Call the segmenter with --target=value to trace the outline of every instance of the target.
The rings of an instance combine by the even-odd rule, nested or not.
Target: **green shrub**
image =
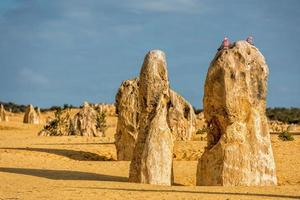
[[[300,124],[300,109],[298,108],[284,108],[276,107],[274,108],[267,108],[266,113],[269,119],[272,120],[282,121],[281,122],[292,124],[290,123],[296,124]]]
[[[57,136],[68,135],[72,128],[70,122],[70,115],[69,110],[63,110],[60,108],[58,108],[55,113],[55,118],[45,125],[42,131],[46,132],[48,136]]]
[[[103,133],[103,136],[105,136],[105,132],[107,128],[106,119],[106,114],[105,112],[100,110],[100,109],[95,110],[97,111],[96,126],[97,130]]]
[[[291,133],[286,130],[286,131],[281,132],[278,136],[280,140],[285,141],[293,141],[294,139],[294,138],[291,134]]]

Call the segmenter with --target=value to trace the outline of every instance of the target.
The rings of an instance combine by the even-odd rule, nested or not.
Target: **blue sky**
[[[299,62],[300,50],[300,0],[294,0],[226,0],[120,0],[0,0],[0,101],[9,101],[25,104],[32,104],[42,107],[67,103],[76,105],[80,105],[85,100],[92,102],[114,102],[115,93],[123,80],[130,79],[138,75],[145,55],[150,49],[160,49],[166,52],[171,87],[197,107],[202,107],[203,87],[208,66],[224,36],[228,36],[231,41],[243,39],[249,35],[253,35],[256,45],[265,56],[270,69],[268,98],[267,102],[268,106],[300,107],[300,66]]]

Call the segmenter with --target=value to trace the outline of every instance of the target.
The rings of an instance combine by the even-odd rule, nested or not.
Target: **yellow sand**
[[[116,161],[116,151],[113,143],[117,117],[108,117],[108,125],[107,136],[103,138],[73,137],[38,137],[37,133],[43,125],[34,125],[22,124],[22,114],[11,114],[9,122],[0,122],[0,200],[7,199],[82,199],[137,199],[231,199],[300,199],[300,137],[296,136],[293,142],[283,142],[278,140],[276,135],[272,135],[272,142],[277,168],[279,186],[273,187],[202,187],[195,186],[195,182],[197,159],[203,152],[206,142],[204,141],[176,142],[175,147],[174,170],[175,182],[174,186],[157,186],[131,183],[127,182],[128,178],[129,161]],[[42,114],[45,120],[47,116],[53,116],[53,113]]]

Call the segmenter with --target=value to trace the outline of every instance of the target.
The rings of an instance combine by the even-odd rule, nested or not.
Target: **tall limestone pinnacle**
[[[139,106],[138,105],[138,87],[139,83],[138,82],[138,78],[134,78],[136,79],[123,81],[116,95],[116,110],[118,117],[117,128],[115,136],[115,143],[117,152],[117,156],[118,160],[131,160],[133,152],[137,138],[138,132],[138,115],[139,117],[138,110]]]
[[[173,137],[167,121],[168,107],[170,103],[169,83],[165,55],[161,50],[153,50],[146,55],[140,74],[138,97],[139,105],[139,129],[137,141],[133,152],[133,156],[130,167],[129,176],[129,181],[133,182],[154,184],[163,185],[171,185],[172,179],[172,167],[173,145]]]
[[[7,122],[8,120],[7,112],[5,110],[3,105],[1,103],[0,105],[0,122],[3,121],[3,122]]]
[[[23,121],[23,123],[32,124],[39,124],[40,122],[40,116],[35,110],[33,106],[33,104],[32,106],[31,104],[27,106],[24,116]]]
[[[269,130],[265,113],[266,108],[267,82],[269,71],[268,67],[263,56],[257,48],[244,41],[238,41],[233,46],[225,50],[219,51],[211,63],[206,77],[203,104],[205,117],[208,123],[207,148],[198,163],[197,174],[197,185],[218,185],[231,186],[235,185],[250,186],[277,185],[275,165],[271,144]]]

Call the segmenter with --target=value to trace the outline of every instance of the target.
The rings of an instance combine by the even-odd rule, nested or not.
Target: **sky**
[[[294,0],[191,0],[48,0],[0,0],[0,101],[9,101],[22,104],[31,104],[41,107],[67,104],[80,105],[84,101],[113,103],[119,86],[123,80],[131,79],[138,76],[146,53],[153,49],[161,49],[166,53],[170,83],[171,87],[198,108],[202,108],[203,88],[208,67],[225,35],[232,41],[241,40],[250,35],[254,36],[255,45],[259,48],[265,57],[270,70],[267,103],[267,107],[300,107],[300,66],[299,62],[300,50],[300,0]]]

